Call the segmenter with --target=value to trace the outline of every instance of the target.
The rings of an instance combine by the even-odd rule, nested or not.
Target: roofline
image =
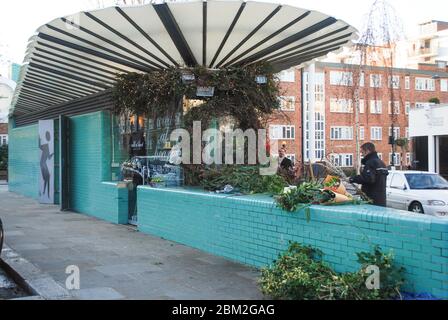
[[[448,72],[438,71],[423,70],[406,68],[392,68],[392,72],[397,73],[403,73],[416,74],[432,76],[448,77]],[[331,67],[333,68],[348,69],[358,65],[354,64],[335,63],[331,62],[316,62],[316,67]],[[367,70],[376,71],[383,71],[390,68],[386,67],[372,66],[364,65],[366,66],[362,66]]]
[[[430,20],[425,22],[419,23],[420,26],[423,25],[431,23],[441,23],[448,24],[448,21],[436,20]]]

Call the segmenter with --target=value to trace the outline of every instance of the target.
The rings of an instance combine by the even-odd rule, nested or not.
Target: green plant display
[[[340,185],[340,179],[336,177],[332,177],[328,182],[324,183],[324,187],[330,187],[328,188],[335,187],[336,187]]]
[[[222,190],[225,185],[230,185],[237,189],[241,192],[247,194],[253,194],[266,193],[272,195],[276,195],[282,192],[284,188],[288,185],[286,181],[282,177],[277,175],[267,176],[263,176],[259,174],[260,166],[244,166],[222,165],[224,166],[203,167],[199,176],[200,184],[207,190],[215,191],[216,190]]]
[[[115,105],[114,110],[116,114],[128,116],[134,114],[144,114],[152,118],[174,114],[182,110],[181,102],[183,97],[202,100],[203,103],[196,107],[191,108],[184,116],[184,124],[186,128],[191,128],[193,121],[202,121],[203,127],[209,125],[213,119],[224,117],[232,117],[239,128],[244,129],[252,128],[256,129],[262,127],[262,119],[266,116],[279,108],[278,96],[281,96],[279,83],[272,72],[270,65],[265,63],[261,63],[243,67],[224,68],[217,70],[211,70],[201,67],[185,70],[173,68],[159,70],[144,74],[134,73],[119,75],[114,89]],[[196,97],[197,87],[214,87],[214,97]],[[257,83],[256,78],[259,74],[267,77],[267,83],[261,84]],[[185,72],[192,76],[194,80],[188,81],[182,81],[182,76]]]
[[[323,203],[329,201],[333,198],[331,193],[326,190],[321,190],[323,189],[323,185],[313,182],[305,182],[296,187],[291,187],[281,194],[275,197],[277,206],[288,212],[294,212],[312,204],[318,204]]]
[[[263,269],[259,283],[261,289],[264,294],[274,299],[297,300],[365,300],[392,299],[399,296],[400,289],[404,283],[403,270],[394,264],[392,253],[384,254],[379,247],[375,247],[372,253],[362,252],[358,254],[358,261],[361,265],[360,271],[351,273],[337,273],[324,262],[322,252],[314,248],[296,243],[291,243],[287,251],[279,256],[272,266]],[[377,265],[380,269],[380,290],[369,290],[365,284],[369,274],[365,272],[365,267],[369,265]]]

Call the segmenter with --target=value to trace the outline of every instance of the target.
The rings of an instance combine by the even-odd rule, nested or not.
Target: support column
[[[440,136],[435,136],[435,172],[439,173],[440,175],[440,156],[441,158],[440,151]]]
[[[429,135],[428,138],[428,171],[431,172],[436,172],[436,155],[435,142],[435,138],[433,135]]]
[[[316,82],[315,77],[315,63],[312,63],[308,68],[308,106],[309,128],[309,161],[314,164],[315,160],[315,144],[316,146],[315,139],[315,86]]]

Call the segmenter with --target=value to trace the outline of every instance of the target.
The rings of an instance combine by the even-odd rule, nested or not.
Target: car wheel
[[[410,205],[409,210],[410,211],[415,213],[424,214],[424,211],[422,206],[421,203],[417,202],[414,202]]]

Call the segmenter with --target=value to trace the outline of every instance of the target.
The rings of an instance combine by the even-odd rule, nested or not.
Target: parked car
[[[2,220],[0,218],[0,256],[1,254],[3,245],[4,235]]]
[[[411,211],[417,213],[443,217],[448,217],[448,181],[436,173],[432,173],[416,171],[390,171],[387,181],[387,206],[396,209]]]

